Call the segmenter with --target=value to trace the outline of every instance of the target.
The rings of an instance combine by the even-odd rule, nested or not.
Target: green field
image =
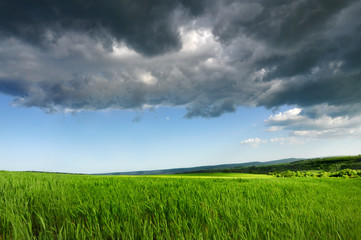
[[[133,177],[147,177],[166,178],[239,178],[272,178],[275,176],[263,174],[259,174],[239,173],[230,173],[214,172],[210,172],[208,173],[191,173],[179,174],[159,175],[140,175],[130,176]],[[127,175],[120,176],[122,175],[118,175],[118,176],[123,177],[131,177]]]
[[[350,179],[336,178],[253,178],[249,175],[177,175],[157,177],[94,176],[19,172],[0,172],[0,239],[361,239],[361,178]]]

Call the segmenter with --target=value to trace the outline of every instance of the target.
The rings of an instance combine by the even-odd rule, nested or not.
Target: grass
[[[211,172],[207,173],[193,173],[175,174],[155,175],[116,175],[119,177],[136,177],[141,178],[145,177],[162,178],[239,178],[271,178],[275,177],[273,175],[259,174],[239,173],[230,173],[214,172]]]
[[[361,239],[361,206],[361,179],[321,178],[251,178],[247,175],[209,175],[183,175],[175,177],[145,177],[93,176],[14,172],[0,172],[0,239]]]
[[[201,177],[207,178],[211,178],[215,177],[220,178],[271,178],[275,176],[263,174],[258,174],[240,173],[231,173],[211,172],[209,173],[191,173],[183,174],[171,175],[173,176],[188,177],[203,178]]]

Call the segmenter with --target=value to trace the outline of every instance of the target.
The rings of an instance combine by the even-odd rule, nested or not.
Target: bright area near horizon
[[[151,111],[147,110],[138,113],[131,111],[110,111],[48,114],[36,108],[24,108],[10,106],[11,98],[0,94],[0,110],[2,114],[0,121],[1,170],[18,170],[53,171],[77,173],[96,173],[122,171],[148,170],[232,163],[239,163],[253,161],[266,161],[284,158],[297,157],[305,158],[323,156],[359,154],[360,139],[310,139],[298,142],[262,142],[256,145],[252,144],[240,144],[243,139],[266,139],[287,138],[287,133],[283,133],[268,131],[263,121],[272,115],[272,111],[261,108],[239,108],[236,113],[226,114],[220,118],[204,119],[206,118],[184,119],[185,109],[164,107]]]

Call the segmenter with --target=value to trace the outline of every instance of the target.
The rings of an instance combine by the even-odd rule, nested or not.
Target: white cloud
[[[303,118],[304,117],[299,114],[303,111],[302,110],[301,108],[292,108],[292,109],[282,112],[275,114],[277,115],[272,115],[265,121],[281,121],[294,120],[298,120]]]
[[[245,145],[249,145],[253,147],[257,147],[261,144],[272,144],[291,145],[302,144],[305,142],[300,139],[300,138],[293,136],[289,137],[276,137],[268,139],[252,138],[244,140],[239,144]]]
[[[277,137],[275,138],[271,138],[270,141],[272,143],[278,143],[276,142],[284,143],[286,139],[285,138],[281,138]]]
[[[272,138],[268,141],[271,143],[278,143],[282,145],[291,145],[302,144],[303,142],[302,140],[296,137],[274,137],[276,138]]]
[[[265,140],[258,138],[249,138],[251,139],[247,139],[241,142],[242,145],[250,145],[254,147],[256,147],[260,144],[263,143],[267,143],[267,140]]]
[[[324,107],[324,111],[322,115],[317,115],[312,117],[306,114],[310,111],[306,111],[302,108],[296,107],[285,111],[274,114],[269,117],[264,121],[270,132],[278,132],[283,131],[289,134],[285,137],[275,137],[268,139],[252,138],[244,140],[240,143],[243,145],[250,145],[254,147],[267,143],[274,144],[288,145],[303,144],[305,141],[317,138],[322,138],[353,137],[361,135],[361,116],[355,116],[351,117],[347,116],[331,116],[327,115],[327,107]],[[335,110],[331,108],[332,111]]]
[[[112,56],[114,56],[114,58],[123,59],[125,59],[131,57],[139,56],[140,55],[133,50],[129,48],[123,43],[115,43],[114,41],[113,46],[113,51],[109,54]]]
[[[138,79],[145,84],[150,85],[154,85],[156,84],[158,80],[150,73],[152,72],[142,71],[138,74]]]
[[[267,130],[271,132],[273,132],[283,130],[283,128],[279,126],[270,126]]]
[[[218,45],[214,39],[214,37],[211,29],[207,28],[191,29],[192,30],[187,29],[183,26],[179,28],[182,43],[182,47],[181,51],[184,52],[193,52],[198,50],[203,47],[207,46],[207,44],[216,44]]]
[[[303,115],[303,108],[294,108],[289,110],[272,115],[267,119],[266,118],[265,123],[268,127],[268,131],[272,131],[274,132],[283,130],[288,131],[290,136],[296,137],[307,138],[317,138],[340,137],[340,136],[344,137],[360,135],[361,133],[361,116],[357,116],[351,117],[347,116],[337,116],[333,117],[328,115],[325,112],[323,115],[311,117],[312,116]]]

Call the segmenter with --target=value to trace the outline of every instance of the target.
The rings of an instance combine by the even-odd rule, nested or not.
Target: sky
[[[198,1],[180,0],[169,1],[121,0],[53,0],[0,1],[0,170],[25,170],[88,173],[145,170],[273,160],[284,158],[313,157],[360,154],[361,134],[361,1],[351,0],[202,0]]]

